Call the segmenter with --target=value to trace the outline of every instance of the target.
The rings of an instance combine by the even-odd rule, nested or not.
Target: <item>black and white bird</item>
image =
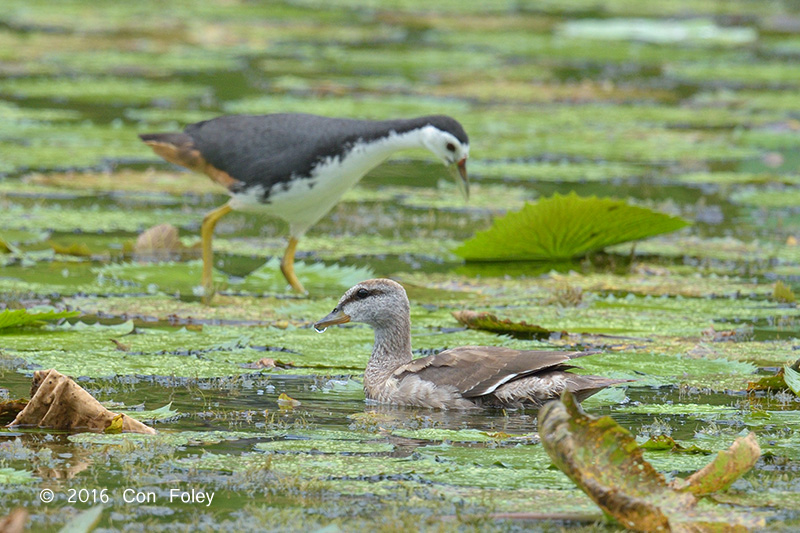
[[[189,125],[180,133],[141,134],[140,138],[165,160],[205,174],[226,188],[231,198],[226,204],[208,213],[202,222],[203,284],[207,295],[212,294],[213,230],[220,218],[233,210],[252,211],[279,217],[289,224],[289,242],[281,262],[281,269],[287,281],[297,292],[306,292],[294,271],[294,258],[298,240],[337,203],[341,196],[368,172],[400,150],[423,147],[452,169],[462,194],[467,198],[469,193],[466,163],[469,153],[468,137],[460,123],[449,116],[436,115],[407,119],[383,120],[361,120],[325,117],[307,114],[271,114],[267,115],[229,115]]]

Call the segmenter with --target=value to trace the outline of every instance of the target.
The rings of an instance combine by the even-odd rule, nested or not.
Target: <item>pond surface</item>
[[[536,412],[453,413],[366,405],[360,383],[373,338],[369,328],[351,324],[318,334],[309,326],[329,312],[345,289],[364,278],[387,276],[404,283],[412,303],[413,345],[418,356],[467,343],[525,348],[602,349],[603,353],[580,361],[583,372],[636,381],[598,394],[584,404],[588,414],[610,416],[642,441],[662,433],[708,454],[648,452],[644,456],[669,478],[688,475],[745,433],[755,430],[764,453],[755,468],[719,498],[717,506],[763,517],[771,530],[794,530],[800,520],[800,419],[798,397],[790,390],[748,392],[748,386],[800,358],[800,309],[776,291],[776,282],[800,292],[800,11],[794,2],[633,2],[625,0],[559,2],[353,2],[116,2],[4,0],[0,25],[0,308],[47,306],[81,311],[80,317],[38,328],[0,330],[0,393],[7,398],[27,397],[34,370],[56,367],[115,410],[128,409],[159,429],[158,437],[56,433],[30,429],[0,431],[0,515],[26,506],[33,531],[53,531],[98,502],[97,489],[109,495],[96,530],[351,530],[361,527],[391,530],[614,530],[587,496],[550,463],[536,436]],[[208,179],[164,163],[139,141],[136,133],[179,130],[186,124],[224,113],[302,112],[377,119],[440,113],[456,116],[470,135],[471,202],[465,204],[442,166],[426,152],[403,152],[369,174],[299,242],[297,274],[311,293],[307,298],[291,294],[277,267],[288,229],[281,221],[233,212],[217,225],[215,281],[221,290],[209,306],[200,301],[199,227],[204,214],[226,201],[222,190]],[[692,221],[687,229],[565,263],[465,263],[451,251],[504,213],[520,209],[528,201],[572,191],[582,196],[611,196]],[[467,308],[568,333],[533,342],[462,328],[451,313]],[[138,234],[163,222],[177,227],[182,247],[159,261],[133,253]],[[568,520],[526,521],[492,518],[492,513],[545,512]],[[179,500],[183,490],[215,494],[211,503]],[[278,368],[257,368],[261,358],[275,359]],[[39,501],[43,489],[53,490],[54,502]],[[301,404],[278,402],[283,393]]]

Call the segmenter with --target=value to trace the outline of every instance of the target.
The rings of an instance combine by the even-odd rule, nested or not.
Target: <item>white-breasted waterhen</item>
[[[290,226],[289,242],[281,262],[281,269],[287,281],[297,292],[307,292],[294,273],[294,258],[298,239],[336,204],[344,192],[355,184],[369,171],[401,149],[425,147],[452,169],[462,194],[467,198],[469,193],[466,163],[469,153],[468,137],[460,123],[451,117],[440,115],[390,120],[361,120],[323,117],[309,114],[271,114],[267,115],[230,115],[188,125],[182,133],[141,134],[140,138],[165,160],[205,174],[228,190],[231,198],[226,204],[208,213],[202,223],[203,284],[207,296],[213,293],[212,276],[213,257],[212,246],[213,229],[220,218],[233,210],[259,212],[283,218]]]

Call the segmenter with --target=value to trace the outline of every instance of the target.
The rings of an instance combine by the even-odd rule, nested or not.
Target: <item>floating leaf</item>
[[[0,530],[4,533],[22,533],[26,530],[25,526],[28,520],[28,512],[23,508],[17,508],[12,511],[6,516],[0,519]]]
[[[318,452],[330,454],[346,453],[351,454],[380,453],[388,453],[394,451],[394,445],[388,442],[364,442],[353,440],[336,440],[321,438],[323,439],[303,439],[277,440],[256,444],[255,448],[260,450],[269,451],[294,452]]]
[[[111,421],[110,425],[104,429],[104,433],[115,434],[122,433],[123,429],[123,418],[122,414],[117,414]]]
[[[50,240],[48,243],[55,253],[80,257],[90,257],[94,254],[85,243],[73,243],[66,245],[61,244]]]
[[[630,205],[623,201],[609,198],[580,197],[573,192],[567,195],[555,194],[534,204],[528,204],[521,210],[496,219],[488,230],[480,232],[453,251],[469,261],[534,260],[565,260],[620,243],[638,240],[679,229],[688,225],[687,221],[645,208]]]
[[[292,409],[301,405],[301,402],[288,396],[286,393],[281,393],[277,400],[278,405],[283,409]]]
[[[151,227],[139,235],[134,246],[134,252],[138,255],[144,255],[160,257],[169,257],[171,254],[183,251],[185,247],[179,240],[178,230],[173,224],[165,223]]]
[[[201,282],[202,261],[197,260],[187,262],[129,263],[109,264],[95,270],[104,282],[112,282],[153,292],[159,290],[170,293],[192,294]],[[295,265],[295,271],[306,287],[319,291],[338,291],[342,288],[346,288],[372,276],[372,271],[367,268],[302,262],[298,261]],[[266,291],[281,292],[287,290],[288,285],[280,270],[278,258],[272,258],[242,279],[228,281],[222,273],[214,271],[214,281],[220,291],[227,290],[244,293],[262,293]]]
[[[797,395],[800,396],[800,372],[788,365],[783,366],[783,373],[784,381],[789,388]]]
[[[627,18],[605,19],[585,19],[569,21],[561,26],[560,33],[568,39],[624,40],[664,44],[669,43],[683,43],[725,45],[739,45],[754,42],[758,37],[757,31],[751,28],[718,26],[714,21],[703,19],[673,20],[658,20],[639,18]]]
[[[28,483],[36,480],[31,471],[23,470],[18,470],[8,467],[0,468],[0,485],[9,484],[15,484]]]
[[[697,496],[703,496],[727,489],[733,482],[751,469],[760,457],[761,451],[754,433],[750,432],[747,436],[737,438],[728,450],[720,451],[713,461],[684,480],[675,480],[673,487],[689,492]]]
[[[675,441],[672,437],[663,434],[654,436],[640,446],[643,450],[654,451],[668,451],[677,453],[700,454],[708,454],[713,453],[709,450],[693,445],[687,448]]]
[[[178,416],[178,411],[172,409],[172,402],[171,402],[157,409],[151,410],[144,410],[140,411],[132,410],[119,410],[123,413],[126,414],[132,418],[142,421],[147,421],[166,420]]]
[[[539,411],[539,431],[543,446],[555,464],[607,513],[627,528],[639,531],[672,531],[717,529],[727,524],[743,527],[757,525],[752,517],[696,511],[697,500],[693,494],[674,490],[644,457],[633,436],[608,416],[597,418],[585,414],[569,391],[565,391],[560,401],[549,402]]]
[[[28,403],[27,399],[20,398],[16,400],[5,400],[0,402],[0,424],[6,424],[14,419],[18,413],[22,411]]]
[[[38,326],[43,324],[47,321],[57,320],[81,315],[80,311],[48,311],[36,312],[32,310],[22,309],[13,310],[7,309],[0,312],[0,330],[5,329],[29,326]]]
[[[784,369],[780,368],[776,374],[763,377],[757,381],[748,382],[747,391],[779,391],[787,389],[784,373]]]
[[[18,250],[14,247],[8,242],[2,238],[0,238],[0,253],[16,253]]]
[[[508,319],[502,320],[498,319],[496,315],[488,312],[478,312],[466,310],[452,312],[452,315],[461,323],[471,329],[483,330],[501,334],[507,334],[517,338],[532,339],[541,339],[548,338],[553,332],[547,329],[537,325],[529,324],[525,321],[515,322]]]
[[[97,505],[78,514],[63,526],[59,533],[87,533],[93,530],[100,518],[104,509],[104,505]]]
[[[780,280],[778,280],[775,284],[773,292],[773,300],[784,303],[796,303],[796,296],[791,288]]]

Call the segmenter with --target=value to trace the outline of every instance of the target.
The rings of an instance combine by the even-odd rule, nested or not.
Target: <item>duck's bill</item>
[[[314,328],[318,330],[326,328],[333,325],[342,324],[346,323],[350,321],[350,316],[337,309],[332,312],[322,319],[314,324]]]
[[[452,176],[455,181],[457,186],[465,201],[468,201],[469,197],[469,183],[466,165],[466,157],[459,162],[452,164],[448,167]]]

